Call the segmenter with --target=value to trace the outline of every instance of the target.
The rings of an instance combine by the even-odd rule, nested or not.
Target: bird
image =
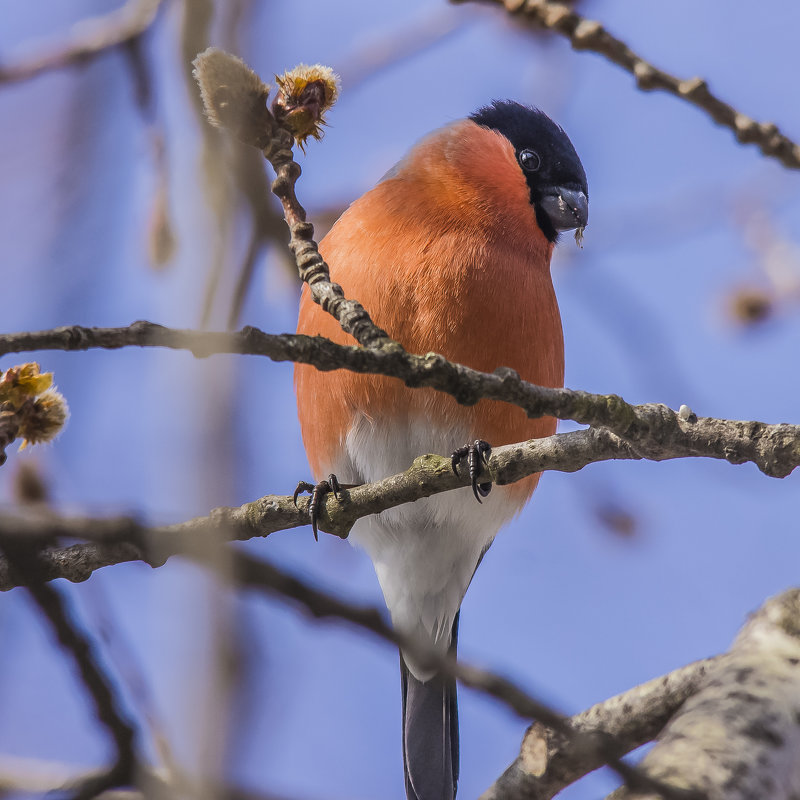
[[[551,255],[562,231],[576,230],[576,241],[588,222],[588,188],[584,168],[567,134],[541,110],[510,100],[497,100],[423,137],[372,189],[352,203],[319,244],[333,280],[367,309],[375,323],[412,353],[438,352],[450,360],[487,373],[506,366],[528,382],[550,387],[564,386],[564,346],[561,319],[550,273]],[[297,490],[313,492],[309,505],[315,527],[322,493],[381,479],[406,470],[417,456],[430,452],[452,457],[454,471],[468,469],[473,485],[426,498],[357,521],[348,538],[370,556],[394,627],[438,655],[455,654],[461,603],[478,565],[503,524],[516,515],[534,492],[539,474],[502,487],[476,481],[492,447],[554,434],[557,420],[547,417],[531,419],[517,406],[483,399],[473,406],[459,405],[453,397],[429,388],[409,388],[397,379],[342,370],[323,372],[299,363],[294,372],[301,434],[316,484],[301,482]],[[459,739],[455,682],[401,650],[402,736],[405,790],[408,800],[453,800],[458,785]],[[313,301],[307,284],[301,293],[297,332],[350,345],[356,341]]]

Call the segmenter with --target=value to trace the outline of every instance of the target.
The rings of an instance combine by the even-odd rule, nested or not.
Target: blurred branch
[[[206,780],[193,779],[183,773],[167,776],[164,771],[140,766],[137,775],[136,788],[112,789],[100,792],[97,796],[101,800],[168,800],[172,798],[197,798],[204,791],[221,800],[290,800],[285,796],[255,791],[230,784],[209,787]],[[0,793],[21,793],[47,796],[57,792],[59,797],[66,791],[64,787],[82,785],[97,778],[101,773],[96,770],[82,770],[74,765],[21,758],[0,754]]]
[[[641,768],[652,777],[690,787],[710,798],[792,800],[800,793],[800,599],[800,589],[791,589],[767,601],[742,629],[726,656],[713,664],[698,691],[689,698],[667,725],[653,748],[642,761]],[[629,787],[617,790],[611,797],[615,800],[651,800],[655,795],[642,787],[635,791]]]
[[[703,110],[718,124],[731,130],[741,144],[755,143],[764,155],[774,158],[788,168],[800,170],[800,146],[780,132],[774,123],[759,123],[721,100],[710,91],[706,81],[700,78],[682,80],[657,68],[632,51],[625,43],[608,32],[599,22],[585,18],[566,5],[552,0],[489,0],[503,6],[510,14],[520,14],[542,27],[566,37],[575,50],[587,50],[603,56],[632,74],[639,89],[646,91],[659,90],[665,91]],[[450,0],[458,3],[466,0]]]
[[[351,91],[377,74],[425,51],[474,22],[474,18],[456,13],[446,6],[434,6],[425,9],[400,27],[395,25],[383,32],[375,34],[357,43],[337,66],[344,88]]]
[[[115,760],[111,769],[92,775],[70,789],[73,800],[93,797],[108,788],[128,785],[132,782],[136,765],[134,728],[118,708],[118,701],[111,681],[94,652],[93,644],[87,635],[80,630],[66,601],[55,588],[47,583],[40,571],[36,544],[22,537],[0,537],[0,550],[5,556],[7,572],[27,590],[49,623],[63,649],[69,653],[78,669],[82,681],[94,704],[96,717],[104,726],[114,742]]]
[[[723,459],[733,464],[752,462],[768,477],[787,477],[800,462],[800,426],[698,417],[684,405],[679,413],[661,404],[630,405],[616,395],[599,395],[577,390],[537,386],[521,379],[515,371],[500,367],[493,373],[484,373],[447,361],[441,354],[411,355],[395,342],[366,348],[338,345],[324,338],[286,334],[270,335],[248,326],[236,334],[179,330],[139,321],[126,328],[90,328],[72,326],[37,332],[0,335],[0,355],[27,350],[83,350],[95,347],[113,349],[128,346],[157,346],[188,350],[200,357],[223,352],[266,356],[276,361],[291,361],[310,364],[322,370],[341,369],[397,377],[411,387],[430,387],[452,395],[460,404],[471,405],[483,398],[504,401],[520,407],[531,417],[550,416],[608,429],[619,439],[607,438],[601,442],[599,430],[592,432],[593,441],[582,444],[582,465],[606,458],[639,458],[656,461],[684,457],[706,457]],[[523,477],[510,469],[501,471],[489,468],[494,480],[505,484]]]
[[[574,733],[607,737],[608,749],[620,757],[655,738],[688,698],[696,693],[711,668],[719,661],[718,657],[695,662],[595,705],[569,719],[568,724]],[[582,748],[578,742],[536,721],[525,733],[518,757],[482,796],[480,800],[549,800],[566,787],[590,772],[603,766],[604,762]]]
[[[107,660],[127,690],[132,705],[136,710],[140,723],[138,731],[140,748],[147,752],[147,738],[152,744],[156,763],[161,765],[150,767],[146,774],[141,764],[136,784],[141,788],[143,781],[156,769],[165,781],[175,779],[180,773],[178,762],[169,740],[168,731],[147,681],[137,652],[125,635],[124,626],[119,624],[119,619],[112,615],[112,605],[102,582],[93,582],[86,585],[84,591],[86,615]],[[150,795],[157,799],[159,794]]]
[[[252,283],[258,258],[265,245],[265,238],[255,225],[255,215],[253,215],[254,228],[250,235],[248,246],[239,269],[239,274],[237,278],[228,314],[227,329],[232,330],[239,324],[243,307]]]
[[[12,62],[0,65],[0,83],[8,83],[26,80],[46,71],[83,63],[111,49],[127,43],[143,34],[154,20],[162,0],[128,0],[124,5],[105,15],[83,20],[72,27],[71,35],[66,40],[41,45],[38,51]]]
[[[531,696],[512,681],[489,671],[458,662],[453,657],[435,654],[415,639],[394,629],[377,609],[353,604],[327,593],[267,562],[237,550],[231,551],[232,579],[237,586],[268,593],[284,601],[293,601],[314,618],[344,620],[397,646],[431,669],[456,678],[463,684],[497,700],[523,718],[534,718],[566,737],[587,756],[609,766],[633,786],[643,786],[670,800],[696,800],[696,796],[653,780],[618,759],[606,737],[573,731],[568,719]],[[112,541],[147,550],[164,534],[158,529],[148,529],[130,520],[71,520],[51,516],[38,519],[0,516],[0,542],[24,542],[27,548],[42,547],[56,539],[77,537],[93,540],[98,547]],[[215,568],[213,548],[197,547],[197,535],[206,535],[219,542],[219,534],[224,525],[219,518],[192,521],[197,524],[191,544],[182,555],[205,566]],[[35,579],[40,581],[52,578],[46,566],[43,570],[37,565]]]
[[[224,274],[230,248],[235,215],[239,200],[236,184],[236,176],[231,166],[236,145],[204,122],[203,107],[195,89],[192,73],[192,60],[197,52],[207,47],[211,39],[213,25],[221,21],[215,17],[226,17],[232,3],[215,3],[211,0],[183,0],[180,33],[180,62],[189,98],[198,121],[202,142],[200,165],[204,180],[205,197],[212,224],[205,223],[211,241],[207,248],[208,266],[200,315],[200,327],[211,325],[218,290]],[[228,25],[222,25],[226,33],[231,33]],[[235,47],[235,43],[229,40],[225,46]]]
[[[143,39],[139,37],[128,41],[123,49],[128,59],[132,75],[135,100],[146,129],[150,157],[155,175],[155,183],[147,229],[148,254],[152,266],[157,269],[163,269],[173,256],[177,245],[175,229],[170,213],[170,174],[167,147],[167,137],[163,122],[159,117],[150,65],[146,56]]]
[[[263,161],[254,150],[237,144],[233,152],[232,168],[236,184],[249,209],[251,230],[247,249],[243,257],[233,291],[227,318],[227,329],[232,330],[239,324],[243,307],[254,276],[258,258],[270,241],[276,243],[285,255],[287,263],[292,261],[291,270],[296,277],[293,261],[286,251],[288,232],[282,215],[269,191],[269,183]]]

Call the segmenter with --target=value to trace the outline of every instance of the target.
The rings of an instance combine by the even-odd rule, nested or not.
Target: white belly
[[[468,487],[415,501],[359,520],[350,534],[350,541],[364,548],[372,559],[394,625],[400,630],[417,637],[442,653],[446,652],[454,619],[482,553],[488,548],[500,527],[514,515],[517,507],[507,500],[505,487],[497,487],[479,504]],[[344,483],[370,482],[404,471],[417,456],[426,453],[447,455],[476,437],[472,432],[461,428],[446,429],[432,424],[429,420],[414,420],[409,425],[369,419],[363,415],[357,418],[347,436],[345,448],[330,469]],[[431,677],[412,663],[408,665],[419,680]]]

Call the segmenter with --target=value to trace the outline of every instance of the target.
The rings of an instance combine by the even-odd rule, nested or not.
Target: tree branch
[[[689,698],[663,731],[654,747],[644,758],[641,767],[649,776],[704,793],[711,800],[749,800],[753,798],[792,800],[800,791],[800,589],[791,589],[767,601],[743,628],[726,656],[711,666],[699,690]],[[623,788],[610,795],[615,800],[652,800],[657,796],[648,790]]]
[[[494,698],[523,718],[534,718],[560,733],[589,758],[609,766],[633,786],[643,786],[667,800],[700,800],[698,795],[670,787],[657,780],[652,780],[619,759],[605,736],[586,735],[571,728],[568,719],[531,696],[512,681],[489,671],[458,662],[452,657],[435,654],[415,639],[392,628],[378,609],[351,604],[325,592],[269,563],[237,550],[229,552],[234,582],[241,587],[268,593],[283,601],[290,600],[316,619],[332,618],[347,621],[410,653],[420,664],[457,679],[463,684]],[[104,520],[84,521],[83,533],[79,532],[80,521],[49,516],[37,520],[0,517],[0,542],[24,542],[26,547],[40,547],[59,538],[79,536],[101,547],[108,543],[123,544],[146,551],[156,547],[156,541],[162,534],[156,529],[149,530],[128,520]],[[208,519],[204,526],[196,525],[183,555],[205,566],[213,568],[218,550],[205,544],[220,543],[221,524]],[[39,581],[51,579],[47,565],[39,568],[36,577]],[[209,537],[201,544],[199,536]]]
[[[63,649],[70,654],[78,669],[80,677],[94,704],[96,716],[111,736],[115,749],[114,765],[107,770],[91,776],[72,789],[72,800],[87,800],[109,788],[130,785],[136,765],[134,728],[118,708],[118,701],[111,681],[94,653],[93,645],[88,635],[79,629],[65,600],[40,571],[38,561],[38,547],[34,541],[15,536],[7,538],[0,536],[0,552],[5,554],[6,568],[27,590],[49,623]]]
[[[286,796],[246,789],[233,784],[210,785],[208,778],[194,778],[177,769],[152,768],[140,765],[137,771],[136,791],[129,788],[107,790],[98,795],[99,800],[168,800],[172,798],[199,798],[210,797],[222,800],[290,800]],[[87,770],[68,764],[21,758],[0,754],[0,793],[17,795],[21,794],[41,796],[62,795],[75,787],[86,785],[98,779],[103,773],[96,770]]]
[[[344,368],[357,372],[397,377],[412,387],[430,387],[449,394],[462,404],[471,405],[482,399],[501,400],[521,407],[531,418],[546,415],[607,428],[626,442],[623,449],[618,441],[613,448],[625,451],[624,458],[640,458],[657,461],[681,457],[707,457],[727,460],[733,464],[752,462],[769,477],[787,477],[800,462],[800,426],[696,417],[687,407],[678,413],[661,404],[630,405],[615,395],[599,395],[576,390],[542,387],[523,381],[515,371],[502,367],[489,375],[449,361],[435,352],[421,356],[409,354],[398,345],[368,347],[342,346],[320,337],[285,334],[271,335],[249,326],[236,333],[202,332],[167,328],[141,320],[126,328],[90,328],[72,326],[37,332],[0,335],[0,355],[14,352],[51,349],[63,350],[114,349],[127,346],[160,347],[188,350],[200,358],[217,352],[262,355],[277,361],[291,361],[310,364],[321,370]],[[497,476],[498,482],[506,483],[523,477],[512,470]]]
[[[272,190],[281,202],[290,233],[289,247],[295,258],[301,279],[308,284],[313,298],[322,308],[336,318],[344,330],[352,335],[364,347],[401,348],[385,331],[375,325],[367,311],[358,301],[346,298],[341,287],[331,281],[329,267],[320,254],[314,238],[314,229],[312,223],[306,221],[306,212],[296,196],[294,186],[301,173],[301,168],[293,158],[292,147],[294,140],[292,133],[274,123],[271,142],[264,148],[264,153],[275,171],[276,177],[272,184]]]
[[[603,56],[634,76],[638,88],[645,91],[660,90],[665,91],[703,110],[719,125],[730,129],[741,144],[756,144],[765,156],[774,158],[789,169],[800,169],[800,146],[786,136],[772,123],[759,123],[721,100],[710,91],[705,80],[696,78],[682,80],[657,68],[634,52],[623,42],[607,31],[599,22],[585,18],[566,5],[552,0],[489,0],[504,7],[509,13],[526,17],[541,27],[559,34],[568,39],[574,49],[591,51]],[[451,0],[457,3],[466,0]]]
[[[568,724],[574,733],[606,738],[609,751],[620,757],[655,738],[688,697],[696,692],[708,670],[719,658],[698,661],[597,704],[569,719]],[[590,772],[604,765],[597,752],[588,752],[575,740],[536,721],[527,731],[523,739],[519,756],[482,796],[479,800],[549,800],[569,785]]]
[[[62,41],[41,46],[38,51],[7,64],[0,64],[0,83],[8,83],[26,80],[46,71],[83,63],[100,55],[110,49],[126,43],[143,34],[155,18],[162,0],[128,0],[123,6],[105,15],[84,20],[73,26],[71,36]]]
[[[54,517],[50,515],[0,516],[0,537],[20,537],[24,540],[84,539],[91,543],[43,551],[38,558],[39,573],[46,580],[64,578],[73,582],[83,582],[97,569],[117,563],[142,560],[155,567],[163,564],[170,556],[219,541],[246,540],[309,524],[306,498],[295,505],[291,496],[269,495],[236,508],[222,507],[215,509],[208,515],[172,525],[150,528],[126,517],[102,519]],[[453,474],[450,458],[431,454],[418,457],[407,471],[376,482],[344,490],[342,502],[328,494],[320,511],[320,529],[345,538],[356,520],[423,497],[470,485],[469,476]],[[595,458],[625,458],[630,449],[614,435],[603,429],[572,432],[495,449],[480,479],[505,481],[510,474],[515,479],[547,469],[573,472]],[[0,560],[0,592],[20,585],[7,565]]]

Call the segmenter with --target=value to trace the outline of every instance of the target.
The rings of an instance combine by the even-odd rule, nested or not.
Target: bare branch
[[[239,586],[267,593],[283,601],[291,600],[316,619],[341,619],[371,633],[411,654],[416,661],[441,673],[455,678],[465,685],[496,699],[523,718],[534,718],[567,737],[587,756],[609,766],[633,786],[643,786],[658,793],[667,800],[699,800],[699,796],[674,789],[648,777],[618,759],[604,736],[585,735],[573,730],[565,717],[531,696],[512,681],[489,671],[458,662],[452,656],[435,654],[414,638],[393,629],[378,609],[353,604],[325,592],[269,563],[237,550],[230,552],[233,580]],[[76,536],[92,540],[100,548],[113,541],[146,551],[154,547],[163,530],[144,528],[129,520],[70,520],[50,516],[35,520],[0,516],[0,542],[25,543],[26,548],[39,547],[55,539]],[[190,545],[182,554],[189,559],[213,568],[216,555],[213,547],[198,546],[198,537],[205,536],[218,543],[225,526],[218,520],[207,519],[202,526],[196,524],[191,537],[183,542]],[[48,568],[37,565],[39,581],[50,579]],[[83,534],[78,531],[83,523]]]
[[[112,789],[104,791],[97,796],[102,800],[155,800],[175,797],[195,798],[207,795],[226,800],[290,800],[286,796],[246,789],[230,784],[210,786],[207,779],[198,780],[178,771],[174,774],[168,774],[162,769],[155,769],[139,766],[136,788]],[[101,773],[96,770],[87,771],[72,765],[33,759],[13,757],[6,754],[0,754],[0,793],[21,793],[45,796],[57,792],[60,797],[69,787],[84,785],[98,778]]]
[[[156,346],[188,350],[198,357],[223,352],[266,356],[276,361],[291,361],[310,364],[321,370],[346,368],[357,372],[395,376],[411,387],[429,387],[451,394],[458,402],[469,406],[484,398],[508,402],[524,409],[530,418],[546,415],[607,428],[625,441],[625,455],[607,455],[586,460],[580,465],[610,457],[639,458],[657,461],[681,457],[706,457],[723,459],[735,464],[752,462],[769,477],[786,477],[800,462],[800,426],[696,417],[686,406],[679,413],[661,404],[630,405],[615,395],[598,395],[576,390],[542,387],[523,381],[515,371],[502,367],[489,375],[449,361],[435,352],[420,356],[410,354],[394,343],[367,348],[338,345],[321,337],[284,334],[270,335],[249,326],[234,334],[171,329],[141,320],[126,328],[88,328],[72,326],[37,332],[0,335],[0,355],[14,352],[51,349],[63,350],[112,349],[128,346]],[[498,482],[507,483],[523,477],[511,471],[496,475]],[[620,451],[619,441],[612,449]]]
[[[590,736],[606,736],[608,751],[620,757],[655,738],[688,697],[695,693],[707,672],[718,659],[705,659],[676,670],[595,705],[569,719],[568,724],[575,733]],[[588,752],[575,740],[536,722],[526,732],[517,758],[492,786],[481,796],[481,800],[549,800],[569,785],[590,772],[604,765],[597,752]]]
[[[792,589],[767,601],[740,632],[727,655],[711,666],[700,688],[670,721],[655,746],[645,757],[641,766],[652,777],[702,792],[711,800],[748,800],[753,797],[786,800],[798,797],[800,787],[800,589]],[[624,788],[613,793],[614,800],[653,800],[657,796],[642,788],[636,791]]]
[[[40,552],[38,559],[39,576],[44,579],[64,578],[73,582],[83,582],[96,570],[113,564],[141,560],[158,567],[171,556],[210,542],[245,540],[309,524],[306,500],[294,504],[292,496],[269,495],[236,508],[223,507],[215,509],[208,515],[173,525],[149,528],[127,517],[100,519],[33,514],[19,517],[8,515],[0,516],[0,537],[18,537],[25,541],[66,539],[87,540],[91,543]],[[320,529],[345,538],[357,519],[440,492],[469,485],[469,476],[453,474],[449,457],[426,455],[418,458],[406,472],[346,490],[342,502],[329,495],[320,514]],[[589,430],[567,433],[518,445],[499,447],[493,451],[485,478],[490,479],[494,470],[500,480],[510,472],[519,477],[549,468],[574,472],[604,449],[607,458],[626,458],[627,447],[609,432]],[[20,585],[4,562],[0,561],[0,592]]]
[[[210,515],[167,526],[148,528],[129,518],[103,519],[53,517],[49,515],[0,516],[0,536],[67,538],[89,540],[93,543],[45,551],[39,555],[38,567],[41,577],[50,580],[61,577],[74,582],[84,581],[97,569],[117,563],[140,560],[159,567],[171,556],[206,543],[227,540],[246,540],[309,524],[307,499],[295,505],[291,496],[269,495],[236,508],[222,507],[213,510]],[[442,492],[469,485],[468,475],[454,475],[449,457],[429,454],[418,457],[407,471],[379,481],[342,490],[343,498],[339,500],[332,494],[326,496],[320,512],[319,526],[323,531],[345,538],[356,521],[365,516]],[[561,434],[494,449],[479,479],[504,484],[531,474],[548,470],[571,472],[598,460],[640,458],[627,443],[603,428]],[[0,592],[19,585],[5,563],[0,560]]]
[[[81,782],[71,790],[73,800],[93,797],[108,788],[129,785],[132,781],[136,764],[134,728],[118,707],[118,701],[110,679],[95,654],[93,645],[87,634],[80,630],[66,601],[54,587],[47,583],[40,573],[38,562],[38,545],[34,542],[16,537],[0,538],[0,550],[5,554],[7,570],[26,588],[48,621],[62,647],[74,660],[83,683],[94,703],[96,717],[104,726],[114,742],[115,759],[112,767]]]
[[[682,80],[659,69],[636,54],[623,42],[607,31],[599,22],[585,18],[566,5],[552,0],[489,0],[504,7],[509,13],[522,15],[542,27],[566,37],[574,49],[590,51],[602,55],[633,75],[639,89],[646,91],[663,90],[703,110],[718,124],[731,130],[741,144],[755,143],[764,155],[775,159],[790,169],[800,169],[800,146],[786,136],[772,123],[759,123],[721,100],[710,91],[706,81],[698,77]],[[451,0],[457,3],[466,0]]]
[[[345,330],[364,346],[400,347],[387,333],[375,325],[367,311],[358,301],[347,299],[339,285],[331,282],[329,267],[320,254],[313,237],[314,231],[313,225],[306,220],[306,212],[295,195],[294,187],[302,169],[293,159],[291,147],[293,139],[291,134],[276,125],[273,131],[273,138],[265,150],[265,154],[275,170],[276,176],[271,189],[281,202],[290,232],[289,248],[295,256],[301,279],[309,285],[313,299],[326,311],[334,316]]]
[[[356,43],[344,62],[336,64],[343,85],[350,92],[379,73],[420,54],[452,35],[461,31],[475,20],[468,15],[460,14],[445,6],[434,5],[426,8],[412,18],[401,28],[394,24],[378,34]]]
[[[62,41],[42,45],[39,50],[17,60],[0,66],[0,83],[8,83],[26,80],[46,71],[83,63],[111,49],[129,42],[144,33],[154,20],[162,0],[128,0],[123,6],[105,15],[85,20],[73,26],[71,36]]]

